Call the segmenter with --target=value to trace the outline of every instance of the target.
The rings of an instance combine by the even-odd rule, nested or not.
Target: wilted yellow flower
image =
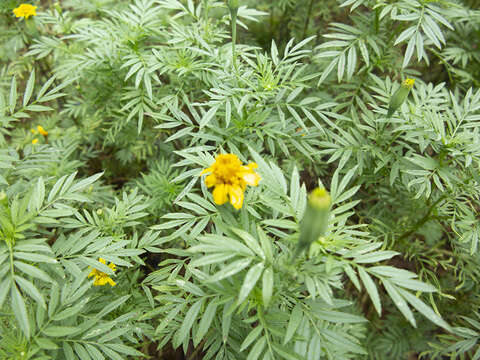
[[[102,286],[107,284],[107,283],[111,285],[111,286],[115,286],[116,284],[107,274],[96,269],[93,269],[88,276],[88,278],[94,276],[95,278],[93,285],[96,286]],[[111,263],[107,266],[113,270],[111,271],[116,271],[116,265],[113,263]],[[103,264],[106,264],[106,262],[103,258],[100,258],[97,260]]]
[[[41,135],[46,136],[48,135],[48,132],[40,125],[37,126],[38,131]]]
[[[216,204],[221,205],[225,203],[229,200],[235,209],[239,209],[243,206],[244,192],[246,185],[257,186],[261,178],[254,170],[259,166],[255,163],[251,163],[246,166],[242,165],[241,161],[235,154],[221,154],[216,157],[215,162],[212,166],[203,170],[200,175],[210,173],[205,180],[207,187],[215,187],[213,191],[213,197]]]
[[[22,17],[26,18],[27,19],[31,16],[36,16],[36,10],[37,6],[35,6],[28,4],[21,4],[21,5],[13,10],[13,12],[17,18]]]
[[[34,138],[32,141],[32,144],[34,144],[38,143],[39,139],[38,141],[38,138]]]

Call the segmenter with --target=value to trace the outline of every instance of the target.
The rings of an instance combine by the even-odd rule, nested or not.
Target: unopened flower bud
[[[227,0],[227,6],[229,7],[230,11],[237,11],[239,7],[239,0]]]
[[[328,221],[330,213],[331,202],[331,198],[328,192],[323,188],[317,188],[312,191],[308,197],[308,201],[306,210],[300,226],[300,236],[293,259],[294,259],[304,251],[308,249],[313,242],[317,241],[320,237],[325,235],[328,227]]]
[[[395,111],[401,106],[408,96],[408,95],[410,91],[413,87],[415,81],[416,80],[407,78],[404,81],[400,87],[392,96],[390,100],[387,116],[388,118],[392,116]]]
[[[62,14],[62,8],[60,6],[59,2],[57,2],[53,4],[54,7],[59,14]]]

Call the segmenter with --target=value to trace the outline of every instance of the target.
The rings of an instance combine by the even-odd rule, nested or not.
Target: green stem
[[[445,198],[445,196],[442,196],[434,202],[430,207],[425,215],[415,224],[411,230],[405,232],[398,237],[397,240],[402,240],[406,238],[414,233],[429,220],[430,220],[430,216],[437,204]]]
[[[208,11],[209,9],[208,4],[208,0],[204,0],[203,2],[204,12],[205,20],[208,21]]]
[[[305,38],[306,36],[306,32],[307,32],[310,19],[310,15],[312,12],[313,4],[313,0],[310,0],[310,1],[307,14],[306,20],[304,26],[303,34],[302,38]]]
[[[233,65],[236,71],[237,68],[236,59],[237,54],[236,53],[236,29],[237,13],[237,9],[233,10],[231,10],[231,16],[232,36],[232,51]]]

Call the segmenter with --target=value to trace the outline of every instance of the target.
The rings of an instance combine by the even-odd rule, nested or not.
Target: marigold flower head
[[[41,135],[46,136],[48,135],[48,132],[40,125],[37,126],[38,131]]]
[[[39,140],[37,139],[39,138],[35,138],[32,140],[32,144],[37,144]]]
[[[102,286],[107,284],[107,283],[111,285],[111,286],[115,286],[116,284],[107,274],[96,269],[93,269],[88,276],[88,278],[92,277],[94,275],[95,279],[93,283],[94,286]],[[111,263],[107,266],[113,270],[111,271],[116,271],[116,265],[113,263]],[[102,263],[102,264],[106,264],[106,263],[105,259],[101,258],[100,257],[98,261]]]
[[[411,89],[413,86],[415,82],[415,79],[406,78],[403,82],[402,86],[403,85]]]
[[[213,197],[216,204],[221,205],[225,203],[229,200],[235,209],[239,209],[243,206],[244,194],[247,185],[257,186],[261,178],[254,170],[259,166],[255,163],[250,163],[246,166],[242,165],[241,161],[235,154],[220,154],[215,158],[215,163],[202,171],[200,175],[210,173],[205,180],[207,187],[214,186]]]
[[[23,17],[27,19],[31,16],[37,16],[36,12],[37,6],[35,6],[28,4],[21,4],[21,5],[13,10],[13,12],[17,18]]]

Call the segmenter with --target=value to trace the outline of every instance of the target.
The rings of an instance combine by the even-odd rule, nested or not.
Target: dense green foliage
[[[480,90],[480,10],[475,0],[239,0],[238,14],[233,0],[65,0],[60,2],[32,0],[37,12],[27,19],[15,17],[13,10],[22,3],[16,0],[0,1],[0,359],[138,359],[143,357],[230,360],[281,359],[480,359]],[[201,172],[221,153],[235,153],[243,163],[255,162],[262,181],[246,188],[242,209],[216,204]],[[292,261],[307,203],[307,194],[319,185],[329,190],[332,204],[326,232],[310,248]],[[413,88],[395,100],[393,96],[406,78],[415,79]],[[91,273],[111,277],[116,285],[94,286]]]

